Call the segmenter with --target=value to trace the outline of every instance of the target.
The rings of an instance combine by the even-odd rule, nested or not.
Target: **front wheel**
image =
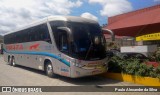
[[[53,71],[53,68],[51,62],[48,62],[45,68],[46,74],[48,77],[54,77],[55,75]]]

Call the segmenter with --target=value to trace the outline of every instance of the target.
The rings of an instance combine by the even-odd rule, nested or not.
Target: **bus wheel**
[[[46,75],[49,77],[54,77],[55,75],[53,71],[53,68],[51,62],[48,62],[45,67]]]
[[[11,65],[15,67],[16,66],[15,59],[16,58],[12,57]]]
[[[11,57],[7,58],[9,59],[8,62],[11,67],[12,65],[12,58]]]

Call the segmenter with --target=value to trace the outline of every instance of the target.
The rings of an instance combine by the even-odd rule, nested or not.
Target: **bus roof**
[[[37,21],[32,22],[32,23],[26,26],[15,30],[7,33],[5,34],[4,35],[4,36],[8,34],[16,32],[22,30],[35,26],[41,24],[45,23],[49,21],[64,21],[79,22],[83,22],[94,23],[98,23],[98,22],[93,20],[81,17],[75,16],[50,16],[45,18],[44,18]]]
[[[60,20],[68,21],[79,22],[85,22],[94,23],[98,23],[98,22],[93,20],[81,17],[75,16],[49,16],[48,19],[49,21]]]

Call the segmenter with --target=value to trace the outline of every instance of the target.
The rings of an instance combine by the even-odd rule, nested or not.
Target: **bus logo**
[[[29,50],[38,50],[38,48],[40,44],[34,44],[33,46],[32,44],[29,48]]]

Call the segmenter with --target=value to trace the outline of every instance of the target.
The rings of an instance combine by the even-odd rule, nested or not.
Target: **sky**
[[[110,17],[121,14],[151,6],[153,6],[159,4],[160,4],[160,0],[0,0],[0,35],[2,35],[8,32],[10,32],[26,25],[33,22],[34,21],[41,19],[48,16],[57,15],[63,15],[76,16],[80,16],[86,18],[92,19],[97,21],[101,24],[99,25],[107,24],[108,17]]]

